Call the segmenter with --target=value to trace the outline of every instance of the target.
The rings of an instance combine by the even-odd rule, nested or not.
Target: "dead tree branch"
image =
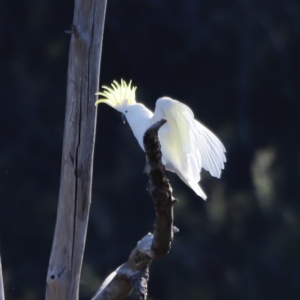
[[[61,177],[56,225],[47,277],[46,300],[63,299],[74,300],[78,299],[79,282],[86,237],[91,198],[92,177],[96,120],[95,93],[98,89],[101,51],[106,4],[106,0],[75,0],[75,5],[70,46],[67,89],[67,98],[63,147]]]
[[[125,299],[130,293],[134,289],[140,300],[146,300],[149,274],[149,267],[152,261],[162,257],[167,254],[170,250],[173,237],[173,233],[177,231],[173,226],[173,206],[176,201],[172,196],[172,190],[165,173],[165,169],[161,162],[161,157],[160,144],[158,138],[158,129],[167,121],[161,120],[149,128],[144,135],[144,143],[147,160],[147,165],[146,169],[149,170],[150,183],[149,184],[149,192],[153,200],[156,212],[156,217],[154,225],[154,230],[153,234],[149,233],[140,241],[130,255],[128,261],[121,266],[108,276],[92,300],[118,300]]]

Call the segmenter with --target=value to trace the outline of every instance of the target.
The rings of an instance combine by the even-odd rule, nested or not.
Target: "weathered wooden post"
[[[71,33],[67,87],[67,99],[63,145],[61,177],[56,225],[47,277],[46,300],[63,299],[73,300],[78,299],[80,275],[85,244],[91,197],[93,162],[96,120],[95,93],[98,89],[101,51],[106,4],[106,0],[75,0],[74,18]]]

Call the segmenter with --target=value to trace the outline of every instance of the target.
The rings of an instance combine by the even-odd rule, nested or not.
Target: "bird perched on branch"
[[[123,79],[120,84],[114,80],[110,87],[103,86],[103,91],[95,94],[104,97],[97,100],[95,104],[105,103],[123,114],[131,128],[140,146],[144,151],[143,137],[146,130],[154,123],[164,118],[168,121],[159,129],[158,136],[161,144],[162,162],[165,167],[168,171],[175,172],[180,178],[184,182],[199,196],[205,200],[207,197],[199,185],[201,168],[205,169],[213,176],[219,178],[222,170],[226,161],[225,153],[226,151],[220,140],[208,129],[195,119],[192,110],[186,105],[176,100],[166,97],[159,98],[156,102],[154,113],[147,108],[142,104],[136,102],[135,93],[137,87],[131,86],[131,80],[128,85]]]

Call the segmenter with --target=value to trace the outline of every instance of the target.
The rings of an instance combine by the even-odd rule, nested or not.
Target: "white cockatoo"
[[[156,122],[164,118],[168,121],[158,130],[158,135],[161,146],[162,158],[162,163],[168,171],[175,172],[180,178],[185,183],[199,196],[205,200],[207,197],[199,185],[201,168],[205,169],[213,176],[219,178],[222,170],[226,161],[225,153],[226,151],[220,140],[208,129],[195,119],[192,110],[186,105],[176,100],[166,97],[159,98],[156,102],[154,113],[147,108],[142,104],[136,102],[135,93],[136,87],[131,86],[131,80],[128,85],[123,79],[120,84],[114,80],[111,87],[103,86],[103,91],[95,94],[104,97],[96,101],[95,105],[105,103],[123,114],[131,128],[140,146],[144,151],[143,138],[144,134],[149,127]]]

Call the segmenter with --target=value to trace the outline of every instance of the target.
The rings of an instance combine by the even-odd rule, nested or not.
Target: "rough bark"
[[[149,175],[150,178],[149,191],[153,199],[156,211],[156,217],[154,225],[153,241],[151,247],[151,248],[155,255],[155,258],[159,258],[165,255],[169,252],[173,238],[173,231],[177,232],[177,229],[173,227],[173,206],[176,201],[172,196],[172,189],[165,174],[165,169],[161,162],[162,154],[160,150],[160,144],[158,138],[158,130],[167,120],[161,120],[148,129],[144,138],[144,145],[147,158],[148,168],[150,168]]]
[[[4,288],[3,279],[2,268],[1,259],[1,255],[0,257],[0,300],[4,300],[5,299],[4,296]]]
[[[140,300],[147,300],[147,293],[149,273],[149,267],[152,261],[162,257],[167,254],[170,250],[173,237],[173,233],[179,230],[173,226],[173,206],[176,201],[172,196],[172,190],[165,173],[165,169],[161,162],[161,157],[160,144],[158,138],[158,129],[167,121],[161,120],[147,130],[144,137],[144,143],[147,160],[147,164],[146,168],[149,172],[150,181],[149,184],[149,192],[152,197],[156,211],[156,215],[153,234],[149,233],[140,241],[130,255],[128,261],[121,266],[109,275],[103,283],[92,300],[118,300],[125,299],[130,293],[134,289]]]
[[[95,94],[98,89],[101,51],[104,21],[106,6],[106,0],[75,0],[75,6],[70,45],[67,87],[67,97],[62,160],[61,176],[56,226],[47,276],[46,299],[66,299],[70,300],[78,299],[79,282],[86,236],[91,198],[92,177],[96,120],[96,110],[94,104],[96,99]]]

